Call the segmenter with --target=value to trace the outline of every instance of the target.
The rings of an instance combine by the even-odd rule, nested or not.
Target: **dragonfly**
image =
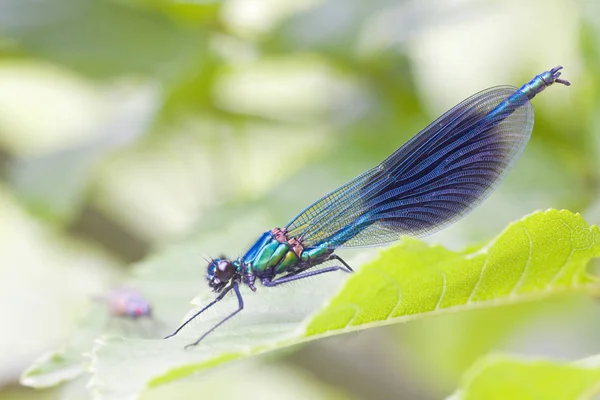
[[[215,330],[244,309],[244,301],[239,288],[244,285],[255,293],[257,281],[267,288],[332,272],[353,272],[352,268],[334,252],[338,249],[389,244],[399,240],[403,236],[422,237],[438,231],[462,218],[485,200],[501,183],[523,152],[533,130],[534,114],[530,100],[554,83],[570,86],[569,81],[560,78],[562,66],[558,66],[536,76],[520,88],[509,86],[497,86],[482,91],[466,99],[445,113],[413,137],[378,165],[332,191],[309,206],[282,228],[277,227],[263,233],[245,254],[233,260],[224,256],[208,260],[207,277],[209,287],[218,295],[204,307],[192,315],[165,339],[175,336],[193,320],[233,291],[239,306],[185,348],[194,347]],[[322,265],[332,261],[337,265]]]

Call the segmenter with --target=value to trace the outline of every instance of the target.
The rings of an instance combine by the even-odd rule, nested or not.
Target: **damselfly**
[[[174,336],[192,320],[219,301],[232,290],[237,297],[239,307],[186,347],[195,346],[210,333],[242,310],[244,303],[239,288],[242,283],[256,292],[256,281],[267,287],[335,271],[353,272],[350,266],[333,252],[338,248],[381,245],[396,241],[403,235],[419,237],[431,234],[456,221],[478,206],[502,181],[524,150],[533,128],[534,114],[530,100],[546,88],[556,82],[569,86],[569,82],[559,78],[562,67],[558,66],[537,76],[519,89],[511,86],[494,87],[473,95],[451,109],[416,135],[381,163],[313,203],[282,228],[275,228],[264,233],[244,255],[234,260],[223,257],[209,261],[207,276],[209,286],[219,294],[215,299],[189,318],[167,338]],[[313,268],[328,261],[336,261],[340,265]]]

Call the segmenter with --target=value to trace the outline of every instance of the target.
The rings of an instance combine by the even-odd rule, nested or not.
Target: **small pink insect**
[[[143,317],[151,319],[152,317],[152,307],[148,300],[146,299],[133,289],[121,287],[110,290],[109,292],[103,295],[95,297],[95,299],[106,304],[110,313],[113,317],[133,319],[135,320]]]

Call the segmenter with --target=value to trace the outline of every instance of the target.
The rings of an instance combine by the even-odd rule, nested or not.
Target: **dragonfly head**
[[[228,259],[224,258],[218,258],[220,259],[211,260],[208,265],[207,270],[207,278],[209,285],[213,290],[215,292],[220,292],[229,282],[236,274],[236,269],[232,261]]]

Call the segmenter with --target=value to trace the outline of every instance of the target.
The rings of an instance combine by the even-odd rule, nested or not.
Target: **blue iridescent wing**
[[[380,164],[320,199],[307,208],[286,226],[289,236],[301,238],[305,247],[325,246],[331,248],[379,245],[396,241],[403,235],[424,236],[435,232],[463,217],[481,203],[501,182],[524,150],[533,129],[533,109],[529,100],[511,108],[497,107],[518,89],[514,87],[502,86],[485,90],[461,102],[416,135]]]

